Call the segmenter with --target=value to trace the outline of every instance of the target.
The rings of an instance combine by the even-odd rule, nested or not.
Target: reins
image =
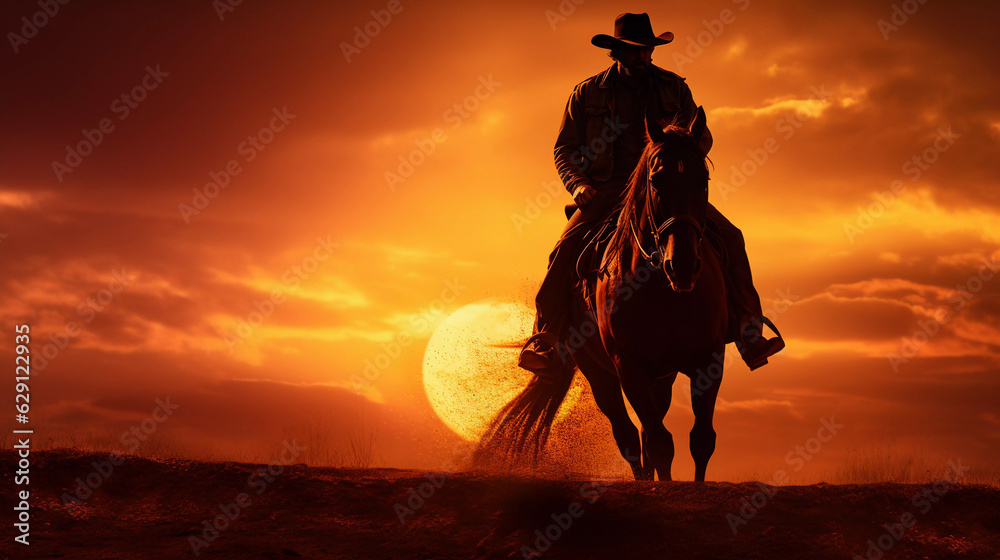
[[[694,227],[697,234],[697,245],[700,245],[704,237],[704,225],[689,215],[671,216],[658,226],[655,223],[655,217],[651,207],[651,190],[656,190],[650,179],[647,179],[644,206],[644,211],[651,225],[654,243],[653,251],[647,251],[643,246],[641,238],[636,230],[634,221],[638,218],[634,215],[629,217],[629,225],[636,245],[645,260],[655,267],[660,267],[663,263],[663,257],[659,249],[660,245],[660,237],[666,233],[668,229],[680,223],[689,223]],[[683,173],[683,161],[678,159],[678,170]]]

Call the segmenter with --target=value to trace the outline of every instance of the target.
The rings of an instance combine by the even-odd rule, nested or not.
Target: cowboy
[[[536,298],[537,315],[533,334],[521,351],[519,366],[541,375],[563,368],[568,353],[558,351],[566,330],[573,293],[568,288],[574,281],[575,265],[584,243],[598,226],[608,218],[621,196],[646,144],[645,125],[647,114],[653,122],[677,122],[686,125],[694,120],[698,108],[683,78],[651,64],[654,47],[672,42],[673,33],[654,34],[648,14],[625,13],[616,17],[613,36],[598,34],[592,38],[592,45],[608,50],[614,62],[611,67],[577,85],[568,101],[554,150],[556,169],[577,207],[550,256],[548,270]],[[770,339],[763,336],[763,323],[777,333],[776,327],[763,315],[759,296],[754,288],[742,233],[709,203],[707,217],[719,231],[727,251],[726,279],[730,317],[730,339],[734,342],[751,371],[767,363],[767,359],[785,346],[780,335]],[[708,153],[714,141],[707,128],[699,141],[704,153]]]

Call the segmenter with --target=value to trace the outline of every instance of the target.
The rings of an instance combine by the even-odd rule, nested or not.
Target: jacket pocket
[[[586,121],[586,146],[583,147],[588,161],[586,172],[589,179],[593,181],[601,181],[606,180],[610,177],[612,164],[613,141],[616,136],[611,118],[611,112],[607,105],[585,107]]]
[[[606,121],[609,120],[610,112],[607,106],[586,106],[584,110],[586,117],[586,140],[588,144],[585,148],[590,151],[597,149],[594,145],[596,139],[600,138],[604,130],[607,125]]]

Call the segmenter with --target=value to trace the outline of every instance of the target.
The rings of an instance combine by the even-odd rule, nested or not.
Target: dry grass
[[[151,434],[137,446],[127,444],[122,441],[123,431],[79,431],[67,428],[54,428],[36,427],[32,447],[36,450],[67,450],[113,454],[154,459],[185,459],[223,462],[229,461],[264,464],[278,461],[288,441],[306,449],[293,461],[314,466],[361,468],[384,467],[386,462],[377,449],[377,430],[365,425],[363,417],[358,425],[343,428],[328,420],[315,419],[303,424],[287,426],[282,430],[282,439],[269,445],[255,448],[243,446],[215,446],[207,442],[196,444],[164,427]],[[0,433],[0,445],[8,450],[16,442],[8,425]]]
[[[295,441],[305,449],[299,459],[307,465],[356,468],[386,467],[384,458],[377,451],[377,430],[366,426],[362,415],[361,423],[347,429],[336,429],[331,422],[316,419],[303,424],[286,427],[283,431],[286,440]]]
[[[885,482],[913,483],[933,480],[933,471],[923,460],[915,459],[912,455],[898,452],[891,448],[880,445],[872,449],[862,450],[854,449],[850,451],[844,464],[840,465],[834,472],[833,478],[837,483],[854,484],[861,484]]]
[[[845,462],[836,469],[831,478],[834,483],[847,484],[863,484],[889,482],[923,484],[940,480],[944,477],[948,459],[929,461],[923,458],[926,454],[918,452],[902,452],[891,446],[879,445],[873,448],[851,450]],[[961,461],[962,465],[970,468],[960,479],[960,483],[1000,486],[1000,463],[971,463],[967,461]]]
[[[124,443],[122,439],[122,432],[109,431],[97,432],[78,432],[64,428],[57,430],[44,430],[36,429],[36,435],[40,433],[45,435],[35,445],[37,449],[46,450],[65,449],[123,455],[147,458],[186,458],[197,454],[196,447],[162,429],[147,437],[136,446]]]
[[[1000,463],[988,463],[986,464],[975,464],[969,465],[970,469],[962,481],[972,484],[982,484],[996,487],[1000,487]]]

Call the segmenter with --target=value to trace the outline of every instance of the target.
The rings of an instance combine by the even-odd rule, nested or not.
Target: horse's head
[[[633,178],[633,189],[645,188],[644,205],[637,223],[642,230],[641,240],[651,234],[655,247],[649,258],[651,264],[661,267],[675,292],[685,292],[693,289],[701,268],[701,243],[703,239],[708,203],[708,169],[706,165],[706,154],[702,151],[699,141],[706,128],[705,111],[699,106],[697,116],[687,129],[672,124],[665,127],[647,118],[646,126],[649,143]]]

